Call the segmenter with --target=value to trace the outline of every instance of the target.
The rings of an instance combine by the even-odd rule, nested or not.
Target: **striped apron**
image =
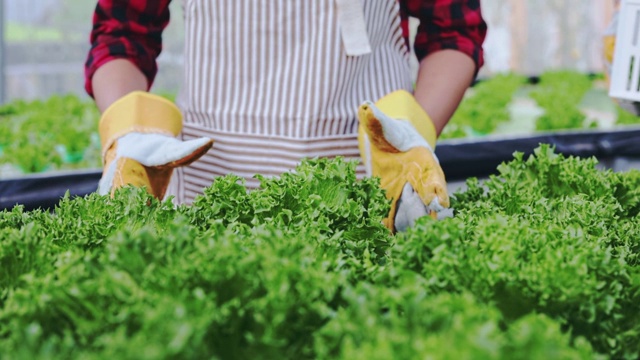
[[[205,136],[215,140],[212,149],[203,157],[189,166],[176,169],[168,193],[176,197],[176,201],[189,203],[218,177],[232,173],[246,179],[247,188],[255,188],[260,184],[252,175],[276,176],[292,169],[304,158],[344,156],[348,160],[359,160],[357,137],[357,108],[365,100],[375,100],[395,90],[412,88],[408,51],[401,31],[398,0],[184,0],[186,34],[185,51],[185,82],[177,101],[184,114],[184,128],[181,136],[184,140]],[[356,56],[349,54],[348,45],[351,26],[360,21],[371,52]],[[357,169],[359,176],[364,175],[364,167],[360,164]],[[354,2],[359,12],[354,19]]]

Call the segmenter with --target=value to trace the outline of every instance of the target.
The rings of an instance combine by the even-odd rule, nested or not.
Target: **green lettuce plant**
[[[530,94],[530,97],[545,111],[536,121],[536,130],[541,131],[575,129],[583,128],[587,126],[585,123],[587,117],[578,107],[584,96],[593,86],[590,78],[586,75],[578,72],[567,70],[560,70],[556,71],[548,71],[542,74],[540,78],[540,82]]]
[[[638,265],[640,230],[638,219],[640,200],[640,174],[636,171],[621,173],[597,170],[594,159],[565,158],[548,146],[540,146],[528,160],[519,152],[514,160],[499,167],[499,173],[482,184],[472,179],[467,182],[468,190],[455,195],[452,206],[456,209],[456,216],[451,220],[436,223],[425,221],[401,236],[392,256],[395,266],[422,274],[428,288],[437,293],[471,292],[483,302],[495,304],[508,324],[532,313],[542,313],[561,323],[563,331],[588,340],[597,352],[617,358],[637,358],[639,354],[640,313],[636,310],[640,294],[640,275]]]
[[[84,168],[99,168],[101,165],[98,157],[92,156],[83,161],[86,153],[94,153],[99,150],[99,144],[91,140],[97,131],[99,115],[98,111],[92,101],[81,99],[73,95],[53,96],[45,100],[23,101],[19,100],[0,107],[0,147],[4,148],[0,157],[0,161],[11,164],[22,170],[25,174],[61,169]]]
[[[516,91],[525,84],[526,77],[510,73],[508,74],[499,74],[489,79],[478,82],[464,99],[450,121],[445,128],[441,136],[442,139],[465,137],[475,135],[474,136],[491,134],[499,124],[506,122],[510,120],[510,115],[508,106],[512,100]]]
[[[250,191],[233,175],[216,179],[192,205],[174,205],[170,199],[160,202],[141,189],[121,188],[112,198],[93,194],[83,197],[65,197],[53,211],[25,211],[21,206],[0,213],[0,353],[11,359],[200,358],[244,359],[248,358],[367,359],[427,357],[437,359],[464,358],[505,359],[552,358],[638,358],[640,286],[639,260],[640,244],[640,172],[617,173],[595,169],[595,160],[565,157],[542,145],[531,158],[517,153],[513,160],[500,166],[498,175],[482,183],[471,179],[466,190],[453,196],[454,217],[436,221],[424,216],[406,233],[391,235],[381,223],[390,206],[376,178],[356,179],[355,164],[339,159],[307,160],[294,170],[276,178],[261,178],[261,187]]]

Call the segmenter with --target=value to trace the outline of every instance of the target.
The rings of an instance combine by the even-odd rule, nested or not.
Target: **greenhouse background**
[[[570,68],[585,72],[601,72],[603,68],[601,50],[601,35],[611,17],[612,1],[594,0],[486,0],[482,3],[484,15],[490,28],[485,45],[486,51],[486,64],[480,74],[480,78],[507,71],[513,71],[528,75],[537,75],[549,68]],[[44,98],[53,94],[70,93],[84,96],[83,83],[83,64],[89,46],[88,38],[95,1],[79,0],[1,0],[4,7],[1,19],[4,31],[0,50],[4,77],[0,77],[5,100]],[[182,56],[182,21],[181,0],[176,0],[171,3],[172,20],[164,35],[165,48],[159,59],[160,72],[154,90],[166,92],[176,92],[180,85]]]
[[[85,96],[83,85],[83,66],[89,47],[88,35],[91,29],[91,20],[96,1],[76,0],[2,0],[4,5],[3,17],[4,29],[3,45],[0,51],[4,60],[4,86],[5,100],[45,98],[54,94],[64,94],[69,93]],[[182,38],[180,1],[174,1],[172,5],[173,13],[171,24],[165,33],[165,49],[159,61],[163,70],[157,80],[157,88],[175,92],[180,82],[180,73]]]

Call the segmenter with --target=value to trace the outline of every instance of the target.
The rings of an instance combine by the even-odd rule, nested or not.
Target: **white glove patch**
[[[409,121],[404,119],[395,119],[388,116],[380,110],[372,102],[368,101],[366,103],[372,110],[376,118],[380,121],[385,139],[393,146],[401,152],[405,152],[415,147],[424,147],[430,150],[438,164],[439,161],[429,143],[423,138]]]
[[[401,196],[397,203],[397,209],[394,221],[396,230],[402,232],[414,225],[415,221],[419,218],[430,214],[431,211],[439,212],[445,209],[439,202],[437,197],[434,198],[429,205],[425,205],[418,194],[409,183],[405,183]]]
[[[200,138],[187,141],[182,141],[176,138],[159,134],[155,134],[137,133],[133,132],[125,135],[117,139],[116,156],[100,180],[98,188],[98,192],[101,196],[110,193],[116,171],[119,158],[130,158],[147,167],[160,166],[175,162],[188,156],[212,140],[205,138]]]

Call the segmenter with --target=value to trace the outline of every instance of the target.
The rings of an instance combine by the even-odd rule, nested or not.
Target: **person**
[[[177,202],[188,203],[217,177],[232,173],[244,177],[249,190],[259,185],[254,175],[276,176],[295,167],[303,158],[340,156],[360,162],[356,169],[358,176],[378,176],[393,206],[385,223],[392,231],[405,230],[419,217],[449,207],[445,178],[433,152],[437,137],[451,117],[483,63],[483,43],[487,29],[478,0],[269,0],[236,0],[232,1],[184,0],[185,40],[184,83],[175,104],[149,92],[158,69],[156,60],[162,49],[162,32],[170,20],[169,0],[99,0],[94,14],[91,44],[85,67],[86,90],[102,112],[99,129],[103,150],[104,168],[98,191],[105,195],[126,184],[144,187],[159,199],[171,194]],[[421,20],[413,45],[420,64],[415,85],[411,75],[408,16]]]

